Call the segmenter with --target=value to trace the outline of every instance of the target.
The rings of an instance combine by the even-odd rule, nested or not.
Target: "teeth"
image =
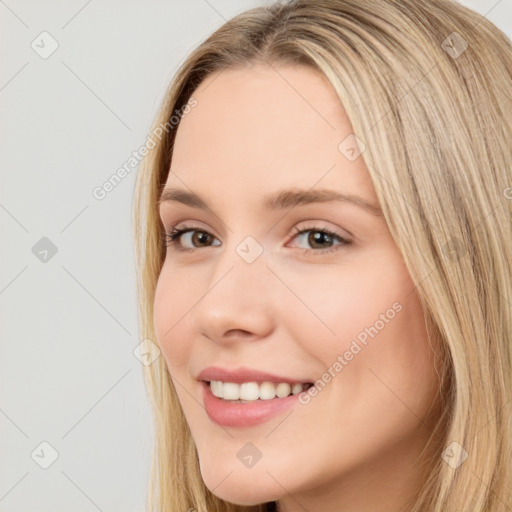
[[[248,382],[246,383],[242,383],[239,387],[239,397],[238,398],[249,401],[250,400],[258,400],[260,391],[259,386],[256,382]]]
[[[292,386],[292,392],[294,395],[299,393],[303,390],[309,387],[309,384],[305,384],[297,383]]]
[[[227,400],[238,401],[242,403],[246,403],[260,399],[265,400],[274,399],[275,397],[282,398],[289,396],[291,394],[295,395],[308,388],[308,384],[296,383],[292,385],[288,383],[281,383],[275,384],[271,382],[263,382],[259,384],[256,382],[248,382],[240,384],[220,381],[210,381],[210,387],[214,396]]]
[[[221,396],[227,400],[236,400],[240,399],[240,388],[238,384],[234,383],[224,383],[226,384],[222,384],[222,388],[223,396]]]
[[[291,394],[291,388],[290,384],[286,383],[279,383],[276,387],[276,394],[279,398],[283,398]]]

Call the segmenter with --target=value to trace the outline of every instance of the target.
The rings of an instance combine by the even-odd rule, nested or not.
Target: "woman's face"
[[[158,340],[197,448],[203,481],[215,495],[237,504],[253,504],[279,499],[283,510],[339,510],[339,503],[345,503],[345,511],[387,510],[404,503],[422,482],[414,461],[432,432],[429,414],[438,386],[433,360],[435,347],[430,348],[423,316],[414,286],[382,214],[370,176],[352,134],[353,129],[331,85],[320,73],[306,67],[267,67],[260,64],[250,68],[229,69],[209,76],[193,94],[198,104],[184,116],[177,133],[167,187],[177,189],[184,194],[167,193],[159,208],[165,230],[188,228],[168,249],[156,290],[154,320]],[[274,375],[281,386],[258,385],[270,377],[255,375],[198,375],[211,366],[231,371],[254,370]],[[260,399],[246,404],[229,401],[240,388],[245,398],[293,393],[290,398]],[[244,386],[214,384],[217,394],[226,392],[226,400],[213,395],[204,381],[257,382]],[[294,395],[292,383],[317,383],[310,391]],[[359,199],[322,201],[330,192]],[[185,194],[196,194],[208,208],[200,208],[198,201],[184,201]],[[298,190],[314,201],[296,200]]]

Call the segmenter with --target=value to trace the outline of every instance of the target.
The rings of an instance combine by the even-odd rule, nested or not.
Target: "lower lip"
[[[225,427],[248,427],[260,424],[265,422],[285,411],[297,403],[300,393],[283,398],[276,398],[268,400],[259,400],[249,403],[235,403],[221,399],[213,395],[209,383],[202,381],[203,391],[203,397],[206,411],[209,418],[214,422]]]

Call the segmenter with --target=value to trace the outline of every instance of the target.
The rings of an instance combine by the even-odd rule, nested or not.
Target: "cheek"
[[[190,343],[187,343],[183,330],[186,324],[186,315],[191,306],[186,293],[191,288],[185,286],[172,276],[168,268],[165,264],[159,277],[155,293],[153,319],[158,344],[170,370],[173,375],[187,363],[189,357]]]
[[[414,287],[406,270],[395,255],[387,251],[381,251],[377,254],[369,252],[346,258],[341,264],[317,267],[306,273],[290,270],[284,275],[284,279],[296,295],[283,293],[282,299],[286,306],[282,311],[283,315],[293,316],[300,329],[297,340],[310,340],[312,349],[325,362],[349,349],[354,339],[363,347],[368,346],[371,339],[384,336],[386,332],[394,331],[394,337],[398,333],[403,317],[410,315],[410,311],[404,314],[406,304],[414,295],[408,295]]]
[[[343,316],[339,317],[336,325],[341,336],[339,344],[329,344],[333,354],[343,354],[346,363],[340,372],[344,374],[341,393],[368,405],[368,411],[380,412],[383,416],[401,418],[411,416],[410,420],[424,416],[430,407],[438,387],[437,375],[434,368],[435,346],[430,346],[422,308],[408,273],[403,265],[398,264],[386,266],[386,271],[373,272],[369,271],[359,280],[361,284],[350,298],[344,297]]]
[[[378,275],[374,275],[374,286],[368,288],[367,303],[372,305],[372,318],[366,318],[370,325],[364,325],[364,332],[368,334],[368,345],[366,363],[367,368],[373,370],[375,380],[382,379],[381,385],[388,385],[390,391],[412,397],[413,402],[420,393],[427,392],[432,388],[433,360],[434,355],[430,346],[423,311],[413,283],[406,268],[401,259],[397,259]]]
[[[387,251],[352,261],[342,266],[326,268],[310,274],[294,283],[297,294],[309,307],[311,314],[306,311],[298,315],[300,304],[294,306],[295,318],[299,318],[297,339],[303,340],[309,353],[322,362],[326,369],[331,368],[331,373],[345,374],[343,386],[348,391],[360,393],[371,385],[383,387],[387,384],[394,390],[407,393],[424,385],[426,394],[433,390],[435,382],[433,354],[430,348],[422,309],[409,274],[398,253]],[[379,376],[385,383],[379,382]],[[416,401],[416,394],[412,400]]]

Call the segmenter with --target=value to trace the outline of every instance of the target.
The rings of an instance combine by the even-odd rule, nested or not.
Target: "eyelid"
[[[353,244],[351,237],[347,237],[336,231],[340,228],[333,229],[328,227],[322,226],[322,221],[309,221],[309,225],[300,227],[294,226],[293,230],[294,234],[292,240],[309,231],[323,232],[338,242],[330,247],[317,249],[313,248],[297,248],[305,254],[313,253],[319,255],[336,252]],[[208,230],[201,227],[193,223],[183,222],[178,222],[173,225],[170,234],[166,231],[162,233],[165,238],[170,240],[164,246],[183,252],[194,252],[201,248],[218,247],[218,245],[212,245],[203,247],[183,248],[180,243],[182,237],[190,232],[201,232],[211,236],[216,240],[221,241],[217,237]]]
[[[169,222],[162,218],[162,224],[166,232],[170,233],[179,229],[190,228],[199,231],[204,231],[218,238],[212,231],[210,227],[200,221],[195,221],[181,220]]]
[[[306,231],[325,231],[330,233],[334,236],[341,238],[347,242],[351,242],[353,237],[347,230],[342,230],[338,227],[334,228],[322,225],[322,221],[305,221],[311,223],[301,227],[295,226],[293,227],[293,231],[295,235],[301,234]],[[343,231],[348,234],[346,235],[339,231]]]
[[[333,232],[338,236],[346,240],[355,238],[349,230],[338,227],[331,227],[322,225],[327,221],[319,220],[310,220],[306,221],[298,221],[292,228],[294,235],[306,230],[325,230]],[[179,221],[167,222],[161,215],[161,222],[165,230],[167,225],[172,226],[167,230],[170,232],[176,230],[185,228],[190,229],[194,229],[200,231],[204,231],[216,237],[217,238],[210,227],[203,226],[201,221]],[[298,228],[297,224],[305,223],[308,225],[299,227]]]

